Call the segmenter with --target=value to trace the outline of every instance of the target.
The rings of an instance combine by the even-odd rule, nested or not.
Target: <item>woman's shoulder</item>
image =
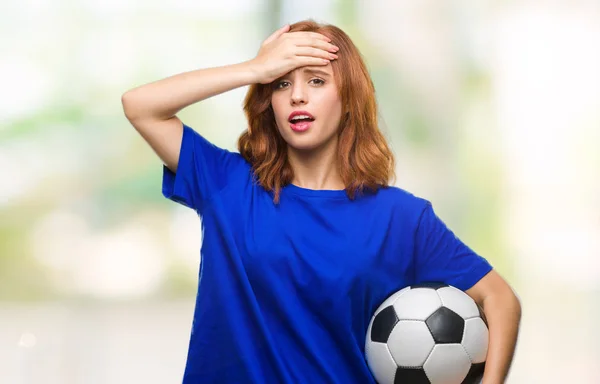
[[[393,201],[405,203],[415,203],[422,204],[427,202],[426,199],[411,191],[401,187],[391,185],[382,187],[378,191],[378,195],[385,199],[389,199]]]
[[[378,202],[387,206],[390,208],[400,208],[403,210],[408,210],[418,212],[420,213],[430,203],[427,199],[416,194],[406,189],[396,186],[386,186],[379,189],[375,195]]]

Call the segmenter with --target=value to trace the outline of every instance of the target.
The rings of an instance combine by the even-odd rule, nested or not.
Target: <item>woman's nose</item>
[[[294,85],[292,90],[291,99],[291,104],[293,105],[306,104],[307,100],[307,98],[306,91],[302,85]]]

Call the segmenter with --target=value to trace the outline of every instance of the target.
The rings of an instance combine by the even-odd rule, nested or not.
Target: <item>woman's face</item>
[[[332,67],[330,63],[324,66],[312,66],[299,68],[291,72],[274,82],[271,102],[278,130],[289,146],[297,150],[310,150],[319,149],[329,145],[337,145],[337,135],[341,119],[342,105]]]

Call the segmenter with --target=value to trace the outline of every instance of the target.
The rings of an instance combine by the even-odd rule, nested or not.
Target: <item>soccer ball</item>
[[[461,290],[443,283],[428,283],[406,287],[394,293],[381,304],[374,313],[368,328],[365,347],[366,360],[373,375],[379,384],[472,384],[481,382],[488,348],[488,328],[483,312],[473,299]]]

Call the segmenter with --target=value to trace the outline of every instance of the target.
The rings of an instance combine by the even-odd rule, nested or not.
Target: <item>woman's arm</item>
[[[253,59],[243,63],[213,68],[195,70],[179,74],[137,87],[124,93],[121,98],[125,115],[130,122],[155,151],[169,169],[176,172],[183,131],[183,124],[175,115],[183,108],[211,97],[239,87],[257,83],[268,83],[298,67],[310,65],[325,65],[334,58],[333,52],[337,49],[326,36],[311,32],[301,32],[285,33],[290,29],[288,24],[267,38],[262,44],[257,56]]]
[[[143,119],[160,119],[165,120],[171,118],[182,109],[190,105],[233,89],[253,83],[255,76],[248,62],[214,68],[200,69],[179,74],[131,89],[123,94],[122,98],[124,111],[128,119],[134,122]]]
[[[176,172],[183,133],[183,124],[175,114],[185,107],[213,96],[235,88],[250,84],[253,80],[253,74],[248,63],[244,63],[220,67],[197,70],[179,74],[132,89],[122,95],[122,103],[125,115],[131,124],[151,147],[163,162],[171,171]]]
[[[505,382],[513,359],[521,316],[521,306],[519,300],[511,288],[497,272],[491,271],[471,288],[466,291],[482,308],[487,319],[489,330],[489,344],[483,380],[482,384],[501,384]]]

